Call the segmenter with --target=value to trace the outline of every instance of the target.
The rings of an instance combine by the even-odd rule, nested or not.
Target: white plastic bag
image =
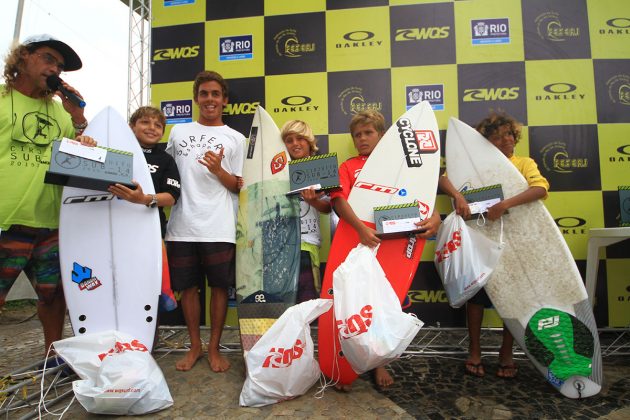
[[[314,347],[310,332],[310,323],[322,314],[328,311],[332,305],[332,299],[313,299],[288,308],[283,314],[249,351],[246,356],[247,376],[240,395],[239,402],[240,406],[260,407],[296,397],[304,394],[316,383],[320,376],[320,366],[314,358]]]
[[[477,293],[486,284],[498,262],[502,252],[502,248],[500,244],[488,238],[481,233],[469,228],[461,217],[452,211],[445,219],[437,234],[434,262],[439,275],[442,280],[450,305],[455,308],[462,306],[465,302]]]
[[[99,414],[136,415],[154,412],[171,406],[173,401],[162,372],[146,347],[128,334],[111,330],[103,332],[73,337],[54,342],[53,345],[58,355],[62,357],[81,379],[73,382],[73,389],[77,399],[88,412]]]
[[[350,252],[346,259],[333,273],[334,314],[343,354],[355,372],[359,374],[384,365],[399,357],[424,324],[414,316],[402,311],[400,302],[387,278],[376,257],[378,246],[373,249],[360,244]]]

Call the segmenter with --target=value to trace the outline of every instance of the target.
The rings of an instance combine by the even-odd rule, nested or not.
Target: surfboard
[[[505,245],[501,259],[485,288],[494,306],[519,345],[551,385],[568,398],[588,397],[599,393],[602,382],[601,352],[594,316],[579,272],[565,240],[541,200],[514,207],[503,218],[503,237]],[[509,198],[527,189],[528,185],[525,179],[511,162],[495,147],[472,127],[452,117],[448,126],[446,146],[446,160],[448,176],[453,185],[460,190],[488,186],[500,182],[505,197]],[[481,227],[473,219],[467,225],[498,241],[500,233],[500,223],[488,221]]]
[[[256,110],[246,147],[246,157],[243,169],[244,187],[240,190],[236,240],[236,290],[240,333],[244,355],[250,349],[284,311],[296,301],[300,259],[300,223],[299,202],[297,198],[284,195],[289,191],[289,155],[281,138],[279,129],[269,114],[260,105]]]
[[[373,208],[378,207],[405,204],[417,201],[422,218],[430,217],[434,209],[440,161],[440,142],[437,121],[429,103],[423,102],[409,109],[388,129],[367,160],[350,193],[348,201],[359,218],[368,226],[375,228]],[[402,302],[413,280],[425,242],[414,237],[384,239],[379,248],[377,258],[398,297]],[[334,313],[332,309],[319,317],[318,346],[320,368],[327,377],[342,384],[350,384],[358,377],[342,354]],[[332,284],[333,272],[344,261],[350,250],[358,245],[359,239],[355,230],[344,220],[340,220],[333,238],[322,285],[321,298],[332,299]]]
[[[89,334],[113,329],[130,334],[151,350],[153,345],[162,274],[162,247],[159,218],[157,208],[150,208],[119,199],[106,192],[68,187],[64,187],[60,217],[59,245],[63,287],[74,335]],[[90,123],[84,134],[97,140],[99,146],[133,153],[133,177],[148,195],[154,193],[154,188],[143,152],[127,123],[112,107],[106,107]]]

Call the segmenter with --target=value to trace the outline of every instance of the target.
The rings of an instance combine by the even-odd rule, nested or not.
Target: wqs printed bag
[[[314,358],[314,347],[310,332],[310,323],[331,308],[332,301],[328,299],[313,299],[288,308],[246,355],[247,376],[241,392],[239,402],[240,406],[260,407],[296,397],[305,393],[316,383],[320,376],[320,366]]]
[[[334,271],[333,278],[334,311],[340,342],[344,355],[355,372],[359,374],[384,365],[399,357],[424,324],[414,316],[403,312],[399,301],[376,257],[378,246],[373,249],[360,244],[349,253],[345,261]]]
[[[77,399],[88,412],[99,414],[128,415],[137,415],[154,412],[171,406],[173,401],[162,372],[145,345],[127,334],[111,330],[98,333],[77,336],[54,342],[53,345],[58,355],[62,357],[81,379],[73,382],[73,389]]]
[[[502,252],[501,245],[467,226],[462,217],[453,212],[447,216],[439,230],[437,236],[434,263],[442,281],[451,306],[457,309],[484,287],[494,269],[497,265]]]

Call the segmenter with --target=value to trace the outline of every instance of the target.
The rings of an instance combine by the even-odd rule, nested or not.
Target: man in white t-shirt
[[[185,356],[176,363],[177,370],[189,371],[203,354],[200,335],[200,312],[199,288],[204,286],[204,277],[211,288],[211,332],[208,348],[208,358],[212,371],[223,372],[230,368],[228,360],[218,350],[227,310],[228,288],[235,285],[235,249],[236,219],[238,200],[238,178],[242,176],[244,156],[245,137],[222,122],[223,108],[228,104],[228,85],[219,73],[211,71],[203,71],[196,76],[193,87],[194,100],[199,108],[199,119],[195,122],[177,125],[171,129],[166,151],[174,157],[180,172],[181,184],[181,197],[172,209],[167,228],[166,239],[173,291],[181,291],[181,306],[190,336],[191,346]]]

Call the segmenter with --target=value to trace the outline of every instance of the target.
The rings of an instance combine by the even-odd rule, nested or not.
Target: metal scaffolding
[[[129,7],[129,45],[128,68],[128,88],[127,111],[127,118],[129,118],[134,110],[141,106],[150,105],[151,63],[150,50],[151,52],[151,0],[120,0]]]

